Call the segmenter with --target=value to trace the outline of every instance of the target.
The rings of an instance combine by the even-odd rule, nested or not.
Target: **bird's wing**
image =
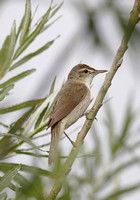
[[[86,95],[88,91],[88,89],[86,85],[85,84],[77,83],[71,83],[71,87],[66,83],[64,87],[61,91],[57,99],[52,111],[50,119],[48,126],[49,127],[53,126],[54,125],[66,116],[82,101]]]

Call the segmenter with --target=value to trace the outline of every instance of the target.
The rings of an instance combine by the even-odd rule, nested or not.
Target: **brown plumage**
[[[48,128],[53,126],[70,113],[82,100],[86,95],[87,91],[87,87],[83,84],[79,83],[71,83],[71,88],[68,89],[68,84],[66,84],[60,93],[53,108],[50,119],[48,126]],[[79,95],[76,95],[77,94]]]
[[[84,113],[88,106],[90,102],[90,85],[92,81],[93,77],[100,73],[106,72],[106,70],[97,70],[88,66],[84,64],[80,64],[73,67],[68,76],[68,78],[64,86],[60,92],[58,96],[55,104],[52,110],[48,126],[48,128],[51,127],[51,142],[48,161],[50,165],[54,161],[57,156],[56,154],[57,152],[58,143],[60,136],[64,131],[66,129],[79,119],[80,116]]]

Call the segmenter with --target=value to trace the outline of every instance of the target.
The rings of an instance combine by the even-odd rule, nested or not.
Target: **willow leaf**
[[[24,57],[13,65],[10,69],[11,70],[12,70],[20,66],[29,60],[38,55],[47,49],[53,44],[56,39],[53,40],[48,42],[43,46],[36,51],[32,53],[31,53]]]
[[[35,173],[35,172],[43,176],[46,176],[53,177],[53,173],[47,170],[42,169],[34,166],[31,166],[22,164],[18,165],[20,164],[12,163],[2,163],[1,161],[0,166],[0,170],[4,172],[8,171],[6,170],[11,170],[13,168],[17,168],[15,167],[19,168],[20,165],[20,168],[19,170],[25,172],[31,173]]]
[[[58,20],[63,16],[60,16],[58,17],[53,21],[49,24],[45,26],[44,27],[40,33],[44,32],[46,30],[51,26]]]
[[[14,85],[15,84],[10,84],[12,85],[9,85],[2,90],[0,92],[0,101],[1,101],[5,98],[6,94],[7,96],[8,94],[11,89],[13,89]]]
[[[31,23],[31,1],[30,0],[26,0],[25,11],[24,18],[23,19],[22,30],[20,38],[20,44],[21,46],[24,42],[24,41],[26,38],[28,34],[30,25]]]
[[[0,110],[0,114],[3,114],[11,112],[22,109],[29,107],[31,107],[39,104],[43,102],[45,100],[43,99],[39,99],[37,100],[30,100],[16,105],[9,107],[5,108],[1,108]]]
[[[7,199],[7,195],[6,192],[4,192],[0,194],[0,199],[2,200],[6,200]]]
[[[22,133],[23,135],[28,134],[31,129],[35,124],[38,118],[38,117],[47,106],[52,100],[55,96],[56,96],[57,92],[54,92],[54,93],[48,96],[37,109],[34,113],[30,119],[30,120],[27,124]]]
[[[63,1],[59,6],[56,7],[52,13],[51,12],[50,18],[52,18],[61,7],[63,5]]]
[[[52,83],[49,94],[52,94],[54,91],[54,89],[56,81],[56,75]]]
[[[56,101],[56,99],[58,95],[59,94],[57,94],[54,99],[47,112],[44,118],[45,121],[50,115],[52,109]]]
[[[43,16],[42,19],[36,28],[33,32],[33,33],[30,34],[25,41],[17,50],[15,54],[13,59],[15,59],[25,50],[38,35],[43,28],[46,23],[49,19],[49,15],[51,11],[51,6]]]
[[[34,148],[32,149],[39,149],[31,140],[31,139],[21,134],[16,135],[18,134],[4,133],[0,133],[0,136],[8,136],[15,137],[19,139],[20,139],[20,141],[26,142],[28,144]]]
[[[16,38],[16,42],[20,34],[22,27],[24,19],[24,15],[21,20],[20,24],[17,31]]]
[[[15,133],[23,128],[23,125],[28,119],[34,111],[35,110],[35,106],[33,106],[33,107],[23,114],[14,124],[14,126],[13,124],[9,131],[11,133]]]
[[[38,118],[35,125],[35,129],[38,128],[42,121],[46,112],[48,108],[49,104],[45,107],[47,108],[44,108],[44,109]]]
[[[0,83],[0,88],[2,88],[10,85],[11,84],[20,80],[27,76],[36,71],[37,70],[33,68],[33,69],[25,71],[13,77],[7,81],[1,84]]]
[[[3,70],[4,66],[7,61],[7,53],[10,42],[10,36],[7,36],[3,44],[2,48],[0,52],[0,80],[3,76],[3,74],[1,74]]]
[[[16,175],[20,169],[20,165],[18,164],[19,165],[15,166],[6,172],[2,178],[0,180],[0,191],[1,191],[7,187],[8,187],[11,182]]]
[[[133,166],[133,165],[140,164],[140,159],[138,158],[133,158],[135,159],[131,159],[131,160],[126,162],[122,164],[117,167],[116,166],[116,170],[115,168],[109,175],[108,178],[111,177],[109,178],[113,177],[120,172],[122,172],[122,171],[127,169]]]
[[[113,192],[111,193],[113,194],[111,194],[107,197],[104,198],[104,200],[111,200],[121,196],[122,195],[126,194],[135,190],[136,190],[140,189],[140,183],[139,183],[137,184],[136,184],[132,186],[121,189],[120,188],[117,190]]]
[[[25,152],[19,150],[15,150],[16,155],[17,154],[20,154],[21,156],[21,154],[30,156],[37,157],[47,158],[49,156],[47,155],[39,154],[31,152],[27,152],[23,151]]]
[[[4,43],[4,44],[0,53],[0,79],[2,79],[9,68],[10,67],[13,54],[16,42],[16,23],[14,19],[14,21],[11,29],[11,33],[9,37],[8,35]]]

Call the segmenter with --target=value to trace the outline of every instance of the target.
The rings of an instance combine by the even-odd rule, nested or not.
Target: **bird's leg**
[[[81,117],[86,116],[87,120],[88,119],[88,115],[90,111],[91,110],[88,110],[84,113],[83,114]],[[97,120],[98,122],[98,120],[95,116],[95,120]]]
[[[75,146],[75,142],[73,142],[70,138],[66,133],[67,132],[64,132],[65,136],[66,136],[73,146],[74,148]]]

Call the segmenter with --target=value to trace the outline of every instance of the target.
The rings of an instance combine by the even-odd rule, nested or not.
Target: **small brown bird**
[[[68,76],[67,80],[59,94],[57,98],[54,106],[52,110],[48,126],[48,128],[51,127],[51,142],[49,154],[48,163],[51,164],[55,159],[55,153],[57,149],[58,145],[58,142],[61,135],[64,131],[66,129],[79,119],[83,114],[89,105],[90,103],[90,87],[92,80],[97,74],[107,72],[107,70],[97,70],[88,66],[89,65],[83,64],[79,64],[74,67],[73,67]]]

